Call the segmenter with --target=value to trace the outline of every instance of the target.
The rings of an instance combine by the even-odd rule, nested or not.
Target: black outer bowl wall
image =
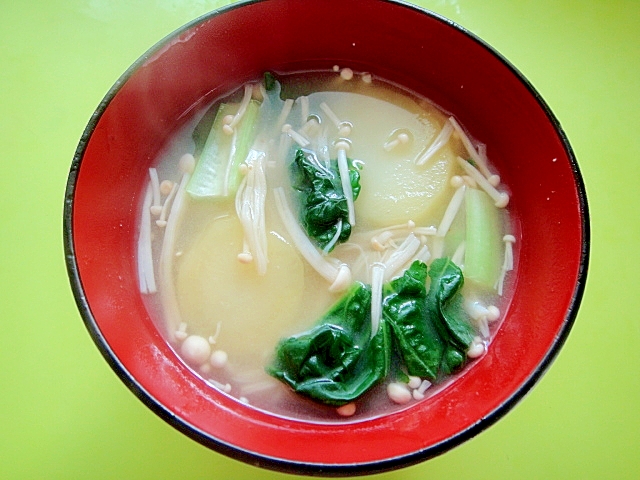
[[[77,178],[87,145],[100,118],[114,97],[135,71],[173,40],[188,30],[217,15],[265,0],[250,0],[213,11],[194,20],[164,38],[139,58],[118,80],[106,95],[92,116],[81,138],[73,159],[66,188],[63,215],[63,235],[66,264],[72,291],[84,322],[93,340],[108,363],[122,381],[140,400],[165,421],[192,439],[211,449],[235,459],[257,466],[288,473],[338,477],[378,473],[415,464],[439,455],[473,437],[494,423],[513,408],[530,390],[546,371],[560,351],[574,323],[584,292],[589,261],[590,243],[589,213],[584,183],[573,151],[559,122],[537,91],[513,65],[494,49],[472,33],[453,22],[437,14],[405,2],[390,0],[378,0],[420,12],[461,32],[487,50],[508,68],[530,92],[553,125],[561,140],[570,161],[579,198],[583,238],[579,276],[563,328],[554,343],[536,369],[514,394],[492,412],[467,429],[446,440],[414,453],[376,462],[347,464],[315,464],[296,462],[267,456],[242,449],[217,439],[176,416],[145,390],[118,359],[107,343],[94,317],[85,295],[75,253],[73,233],[73,204]]]

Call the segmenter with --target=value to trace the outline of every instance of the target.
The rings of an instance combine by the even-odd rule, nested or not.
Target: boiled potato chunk
[[[183,320],[187,325],[188,332],[210,337],[219,330],[213,348],[227,351],[230,367],[249,367],[263,369],[266,361],[273,352],[278,340],[285,334],[297,330],[304,285],[304,266],[296,250],[290,245],[273,235],[268,236],[268,271],[263,277],[257,274],[255,265],[240,263],[237,258],[243,247],[243,233],[238,219],[234,215],[212,221],[196,238],[191,248],[186,251],[177,266],[176,292]]]
[[[362,189],[356,205],[356,216],[369,226],[376,227],[404,223],[411,219],[417,223],[429,222],[442,203],[448,200],[447,190],[454,163],[453,153],[447,148],[443,148],[424,168],[415,165],[413,158],[399,158],[384,162],[368,162],[362,174]]]
[[[365,229],[383,227],[412,220],[418,223],[431,222],[443,208],[442,203],[448,201],[448,183],[456,164],[456,154],[448,145],[439,150],[428,162],[421,166],[415,164],[416,160],[432,142],[448,119],[431,104],[419,105],[404,94],[390,89],[369,88],[368,93],[373,96],[335,92],[323,92],[311,94],[309,98],[312,107],[324,102],[334,111],[339,118],[347,120],[353,127],[348,137],[351,145],[347,155],[362,162],[360,195],[355,203],[356,223]],[[391,149],[384,149],[384,144],[396,139],[399,133],[406,134],[407,141]]]

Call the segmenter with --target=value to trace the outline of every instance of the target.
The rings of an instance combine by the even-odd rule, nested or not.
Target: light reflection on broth
[[[266,90],[262,82],[248,84],[202,111],[171,140],[151,171],[142,211],[138,253],[140,285],[150,312],[180,357],[213,386],[242,401],[273,414],[313,421],[334,421],[369,418],[398,410],[432,395],[460,374],[446,375],[448,367],[463,371],[486,351],[501,319],[515,265],[511,248],[506,190],[487,162],[485,147],[466,136],[456,121],[424,99],[367,74],[340,71],[307,73],[280,77],[273,90]],[[359,339],[353,355],[361,355],[353,367],[345,367],[330,381],[360,382],[364,354],[384,327],[386,333],[383,375],[355,399],[346,401],[342,391],[334,397],[331,388],[300,386],[291,378],[337,360],[320,354],[298,372],[274,373],[299,345],[282,355],[281,339],[298,337],[315,329],[323,315],[361,283],[365,289],[368,336]],[[412,375],[412,362],[425,366],[427,356],[412,341],[414,328],[391,314],[392,280],[402,276],[414,262],[428,265],[423,272],[434,271],[434,259],[449,257],[453,269],[461,268],[465,285],[441,311],[441,326],[434,327],[442,348],[435,378]],[[340,201],[318,203],[308,179],[301,178],[303,165],[336,180],[322,198],[337,194]],[[345,211],[330,221],[312,224],[305,212],[332,208],[339,204]],[[435,281],[427,279],[422,284],[427,296]],[[318,401],[320,393],[329,397],[326,402]]]

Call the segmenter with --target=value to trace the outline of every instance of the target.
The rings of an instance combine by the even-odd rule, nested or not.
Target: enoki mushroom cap
[[[335,147],[337,149],[341,149],[347,151],[349,151],[351,146],[350,145],[346,140],[340,140],[336,142]]]
[[[340,292],[345,290],[352,282],[352,276],[350,268],[346,264],[342,264],[339,268],[338,272],[334,281],[329,288],[329,292]]]
[[[508,194],[505,192],[501,192],[498,199],[495,203],[496,207],[501,208],[505,208],[508,204],[510,199]]]
[[[467,352],[467,357],[472,358],[477,358],[481,356],[485,351],[485,345],[480,337],[475,337],[472,342]]]
[[[190,153],[185,153],[179,160],[179,168],[182,174],[187,173],[191,174],[194,171],[196,162],[194,156]]]

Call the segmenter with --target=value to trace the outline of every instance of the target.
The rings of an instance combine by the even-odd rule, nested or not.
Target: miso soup
[[[256,408],[288,418],[327,422],[372,418],[427,400],[474,365],[488,349],[509,299],[514,267],[514,236],[508,208],[509,192],[487,158],[487,148],[476,140],[452,116],[424,98],[370,74],[337,67],[330,71],[275,76],[269,73],[204,106],[169,142],[150,171],[141,206],[138,252],[139,286],[158,328],[185,363],[214,387]]]

